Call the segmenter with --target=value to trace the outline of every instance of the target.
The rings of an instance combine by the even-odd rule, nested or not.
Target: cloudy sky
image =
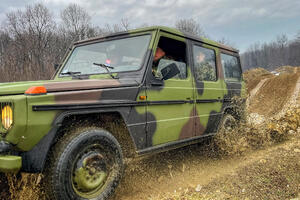
[[[106,23],[119,23],[121,18],[127,18],[130,22],[131,28],[142,24],[173,26],[176,20],[184,18],[192,18],[197,21],[211,38],[217,40],[221,38],[226,38],[237,48],[243,52],[252,44],[256,42],[273,41],[279,34],[286,34],[292,40],[300,30],[300,0],[294,0],[208,0],[125,0],[121,1],[113,0],[0,0],[0,21],[5,20],[5,13],[19,9],[23,9],[27,5],[31,5],[35,3],[42,3],[48,7],[57,20],[59,20],[59,12],[70,3],[74,3],[78,4],[87,10],[91,16],[93,24],[101,26]]]

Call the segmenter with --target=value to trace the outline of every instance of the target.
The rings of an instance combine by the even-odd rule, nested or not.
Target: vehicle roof
[[[113,33],[111,34],[95,37],[88,39],[79,41],[74,43],[75,45],[98,40],[105,39],[113,37],[120,36],[133,33],[147,32],[150,31],[162,31],[170,33],[175,35],[182,36],[189,39],[197,41],[214,46],[227,50],[238,53],[240,51],[231,47],[203,37],[199,37],[191,34],[182,32],[175,28],[173,28],[162,26],[149,26],[151,27],[140,28],[126,31]]]

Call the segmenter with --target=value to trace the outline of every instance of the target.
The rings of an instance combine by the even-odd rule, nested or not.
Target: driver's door
[[[148,146],[160,145],[189,138],[194,136],[194,111],[193,107],[194,103],[192,78],[190,73],[191,71],[187,62],[187,46],[184,38],[171,36],[172,38],[168,37],[170,34],[161,34],[158,44],[166,53],[166,58],[160,59],[158,66],[158,71],[162,71],[167,66],[173,63],[177,65],[180,73],[174,77],[167,80],[158,80],[162,78],[152,77],[148,77],[146,93],[147,95],[147,136]],[[150,73],[148,76],[152,76]]]

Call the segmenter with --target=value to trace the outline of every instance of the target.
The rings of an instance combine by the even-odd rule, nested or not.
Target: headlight
[[[2,119],[2,124],[5,129],[8,130],[11,126],[13,122],[13,111],[10,105],[7,105],[3,107],[1,111]]]

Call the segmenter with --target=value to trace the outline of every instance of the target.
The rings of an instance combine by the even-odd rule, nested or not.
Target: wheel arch
[[[136,146],[133,138],[126,123],[126,113],[114,110],[104,110],[100,111],[94,110],[88,111],[68,111],[60,113],[55,119],[52,124],[52,128],[39,142],[34,148],[27,152],[21,153],[22,159],[22,171],[27,172],[34,173],[38,173],[43,172],[50,151],[52,147],[56,144],[57,140],[65,134],[68,130],[68,126],[72,124],[76,126],[75,128],[79,126],[83,126],[87,125],[106,129],[117,139],[121,146],[125,156],[131,155],[135,154],[136,150]],[[125,130],[122,132],[115,132],[113,128],[117,128],[109,125],[112,125],[116,123],[119,123]],[[96,119],[101,119],[97,124]]]

